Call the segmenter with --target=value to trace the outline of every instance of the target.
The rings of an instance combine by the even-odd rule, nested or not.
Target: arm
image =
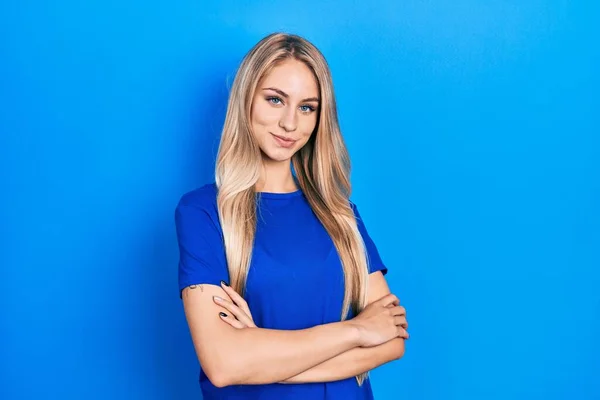
[[[259,328],[245,329],[236,329],[221,321],[219,315],[220,308],[213,302],[213,296],[229,298],[223,289],[214,285],[202,285],[185,288],[183,292],[184,309],[195,349],[202,367],[213,384],[220,387],[235,384],[263,384],[283,381],[344,352],[361,345],[359,330],[349,321],[328,324],[297,331],[272,330]]]
[[[186,316],[196,354],[205,373],[215,386],[224,386],[236,384],[266,384],[284,381],[355,347],[373,347],[389,341],[401,334],[400,324],[402,320],[400,307],[391,307],[399,301],[393,294],[371,304],[352,320],[317,326],[303,330],[289,331],[254,328],[250,329],[239,329],[224,323],[218,312],[227,310],[221,305],[215,304],[214,295],[231,300],[224,290],[216,282],[220,279],[227,279],[228,273],[222,240],[213,211],[212,203],[206,205],[208,196],[205,189],[184,196],[178,205],[175,216],[180,253],[179,270],[179,286]],[[201,282],[207,283],[202,285],[194,285]]]
[[[400,338],[396,338],[384,344],[371,348],[363,348],[357,347],[320,364],[304,372],[284,381],[284,383],[296,383],[329,382],[350,378],[371,370],[377,367],[394,360],[400,359],[404,352],[404,339]]]
[[[349,378],[371,370],[379,366],[394,360],[399,359],[404,355],[404,338],[395,338],[388,342],[375,347],[367,348],[357,347],[349,350],[299,374],[284,381],[284,383],[293,383],[326,382],[340,380]],[[379,271],[369,275],[369,296],[368,303],[371,303],[377,299],[382,297],[390,292],[388,285],[382,273]]]

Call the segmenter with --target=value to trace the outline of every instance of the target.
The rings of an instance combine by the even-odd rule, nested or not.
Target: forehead
[[[303,98],[310,97],[318,97],[318,87],[316,79],[311,69],[304,63],[294,59],[288,59],[277,65],[262,79],[260,89],[267,87],[274,87],[283,91],[293,97],[298,96]]]

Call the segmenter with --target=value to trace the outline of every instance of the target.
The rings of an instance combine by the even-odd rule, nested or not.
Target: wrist
[[[354,347],[361,347],[362,345],[363,329],[361,325],[353,320],[348,320],[341,322],[345,326],[348,331],[348,336],[350,341]]]

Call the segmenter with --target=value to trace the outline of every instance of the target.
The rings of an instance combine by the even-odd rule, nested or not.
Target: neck
[[[283,161],[263,160],[261,175],[256,185],[256,191],[261,192],[284,193],[292,192],[298,190],[292,174],[290,162],[289,160]]]

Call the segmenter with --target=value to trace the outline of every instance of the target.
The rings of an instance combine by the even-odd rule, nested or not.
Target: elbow
[[[205,373],[207,377],[214,386],[218,388],[221,388],[235,384],[235,380],[233,376],[228,372],[226,368],[222,368],[214,366],[210,368],[203,368]]]
[[[217,356],[210,362],[201,363],[202,368],[206,376],[215,387],[220,388],[233,385],[238,384],[238,380],[234,368],[231,368],[231,364],[223,360],[219,360]]]
[[[222,388],[231,385],[230,381],[231,379],[224,373],[210,370],[206,370],[204,371],[207,377],[212,384],[213,385],[218,388]]]
[[[209,377],[209,379],[214,386],[218,388],[223,388],[232,385],[231,380],[227,377],[223,375],[216,375],[218,376]]]
[[[199,356],[200,364],[206,376],[213,385],[218,388],[222,388],[228,386],[244,384],[248,374],[252,369],[248,359],[243,351],[238,351],[238,346],[223,346],[219,344],[208,348],[203,352],[198,352],[203,356]],[[232,339],[223,341],[232,343],[236,341]]]
[[[207,377],[214,386],[218,388],[221,388],[234,385],[249,384],[250,375],[246,372],[253,369],[241,364],[239,357],[237,361],[221,360],[217,359],[207,365],[203,370]]]
[[[260,373],[256,373],[257,370],[251,366],[243,367],[240,365],[233,365],[230,363],[223,363],[220,365],[212,365],[212,368],[204,369],[205,374],[213,385],[218,388],[221,388],[234,385],[248,385],[274,383],[277,381],[267,381]],[[254,373],[250,373],[249,371],[255,371]]]

